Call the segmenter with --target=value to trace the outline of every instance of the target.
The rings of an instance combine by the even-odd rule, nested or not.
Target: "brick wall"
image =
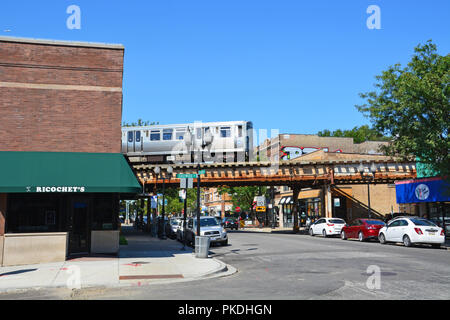
[[[122,46],[71,43],[67,42],[37,41],[33,40],[0,38],[0,151],[37,151],[121,153],[122,88],[124,50]]]

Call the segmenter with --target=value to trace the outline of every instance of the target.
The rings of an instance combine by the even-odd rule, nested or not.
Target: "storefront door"
[[[69,254],[76,254],[89,253],[89,208],[87,200],[77,199],[73,199],[71,202],[71,211],[69,215]]]

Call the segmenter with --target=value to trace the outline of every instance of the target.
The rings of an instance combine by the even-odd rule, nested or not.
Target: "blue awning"
[[[432,202],[450,202],[450,183],[439,177],[435,177],[433,178],[428,178],[411,180],[399,181],[396,182],[396,191],[397,203],[409,203]]]

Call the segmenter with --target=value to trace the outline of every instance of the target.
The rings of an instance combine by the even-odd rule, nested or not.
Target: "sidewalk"
[[[195,257],[192,248],[188,247],[183,252],[181,243],[170,239],[164,240],[153,238],[146,234],[134,231],[132,227],[124,227],[124,231],[129,245],[120,246],[120,256],[100,256],[79,258],[57,263],[0,268],[0,292],[11,291],[23,289],[62,288],[78,289],[82,288],[95,287],[139,286],[153,283],[189,281],[233,274],[237,270],[216,259],[200,259]]]

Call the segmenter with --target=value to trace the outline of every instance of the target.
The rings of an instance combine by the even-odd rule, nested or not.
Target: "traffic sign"
[[[255,197],[256,199],[257,205],[258,207],[262,207],[265,206],[265,200],[266,200],[264,196],[259,196]]]
[[[259,206],[257,207],[256,208],[256,212],[265,212],[266,211],[266,207],[264,206]]]

